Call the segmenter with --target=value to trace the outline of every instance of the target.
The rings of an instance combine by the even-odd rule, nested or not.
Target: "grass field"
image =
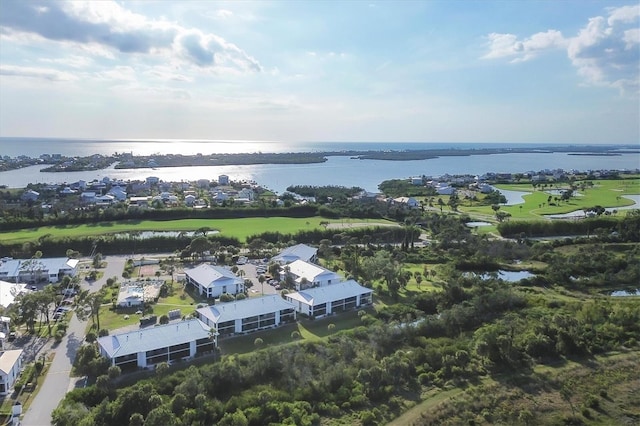
[[[598,205],[609,208],[623,207],[633,205],[633,201],[623,196],[640,194],[640,179],[628,179],[626,180],[603,180],[595,181],[593,187],[587,187],[576,191],[579,195],[573,196],[568,202],[556,201],[552,198],[560,196],[546,192],[552,190],[564,190],[569,189],[568,184],[561,184],[541,190],[537,188],[533,190],[532,184],[513,184],[497,185],[497,189],[526,192],[529,194],[523,196],[524,203],[508,206],[501,206],[500,210],[511,214],[511,220],[545,220],[544,215],[561,214],[592,207]],[[495,219],[495,214],[490,206],[482,206],[462,200],[458,210],[481,219]],[[549,205],[549,195],[556,205]],[[443,197],[445,203],[449,201]]]
[[[352,219],[330,220],[319,217],[307,218],[272,217],[266,218],[214,219],[186,219],[167,221],[141,221],[131,220],[116,222],[103,222],[95,224],[50,226],[5,232],[0,233],[0,240],[7,244],[23,243],[37,240],[45,236],[54,239],[65,237],[76,237],[95,236],[135,231],[192,231],[205,227],[219,232],[225,236],[237,238],[241,241],[245,241],[248,236],[265,232],[277,230],[282,233],[295,233],[302,230],[309,230],[321,228],[320,222],[339,223],[369,223],[373,226],[378,225],[393,225],[393,222],[382,220]]]

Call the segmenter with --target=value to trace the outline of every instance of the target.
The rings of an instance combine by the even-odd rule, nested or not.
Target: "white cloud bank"
[[[638,27],[640,19],[640,5],[634,5],[607,9],[608,17],[600,16],[594,17],[573,37],[564,37],[561,32],[554,30],[540,32],[522,40],[512,34],[491,33],[487,36],[489,51],[481,58],[488,59],[510,58],[512,63],[530,60],[542,53],[551,50],[565,50],[569,58],[587,84],[616,88],[622,92],[629,92],[637,94],[640,88],[640,31]]]
[[[185,64],[216,71],[229,70],[236,72],[258,72],[262,69],[259,62],[237,46],[214,34],[209,34],[196,30],[183,27],[175,23],[164,20],[153,20],[125,9],[113,1],[68,2],[50,1],[27,1],[3,0],[0,16],[0,33],[3,37],[17,39],[34,36],[57,42],[93,47],[98,51],[105,48],[120,54],[135,55],[166,56],[169,60],[179,61]]]

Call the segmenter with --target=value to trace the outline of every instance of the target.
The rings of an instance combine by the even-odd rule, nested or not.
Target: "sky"
[[[640,143],[640,4],[636,1],[543,0],[531,1],[267,1],[108,1],[78,2],[2,0],[0,19],[0,136],[49,137],[105,139],[182,139],[298,141],[574,143]]]

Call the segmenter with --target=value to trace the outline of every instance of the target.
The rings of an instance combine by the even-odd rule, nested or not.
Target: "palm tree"
[[[264,283],[266,280],[265,276],[262,274],[260,274],[258,278],[258,280],[261,285],[262,290],[262,294],[264,297]]]

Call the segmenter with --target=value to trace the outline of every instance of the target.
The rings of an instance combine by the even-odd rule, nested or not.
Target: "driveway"
[[[67,331],[60,344],[53,345],[53,338],[49,340],[40,351],[40,356],[46,353],[53,353],[54,357],[40,390],[23,416],[21,425],[28,426],[45,426],[51,424],[51,413],[56,408],[67,392],[78,386],[84,386],[84,378],[70,378],[72,365],[78,349],[82,344],[85,334],[86,322],[80,321],[73,312]],[[121,276],[127,256],[108,256],[103,260],[107,262],[103,277],[93,282],[81,281],[80,287],[92,293],[97,291],[105,284],[107,279],[114,276],[121,280]]]

